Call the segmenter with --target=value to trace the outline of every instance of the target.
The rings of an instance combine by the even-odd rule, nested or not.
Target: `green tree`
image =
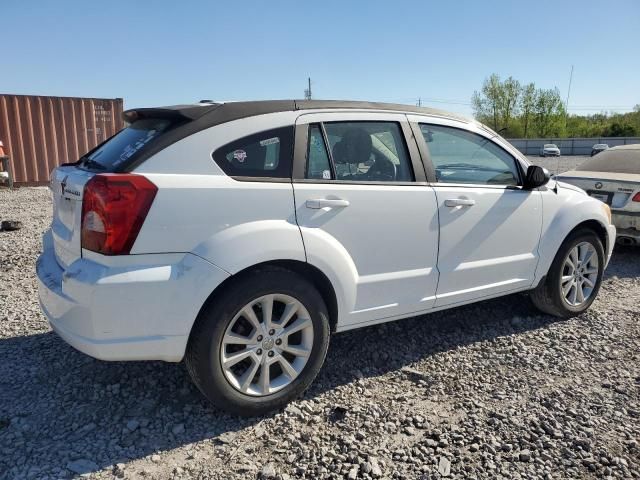
[[[537,98],[537,92],[534,83],[529,83],[522,88],[522,92],[520,98],[520,103],[521,119],[524,138],[529,138],[530,127]]]
[[[519,106],[518,100],[520,95],[521,89],[520,83],[511,76],[502,82],[498,74],[493,74],[484,80],[482,87],[480,91],[475,91],[472,97],[472,106],[475,117],[488,124],[495,130],[503,128],[509,128],[512,120],[517,113]]]
[[[500,97],[501,85],[500,77],[496,74],[493,74],[484,81],[480,92],[475,91],[472,97],[472,106],[475,116],[482,121],[491,125],[494,130],[498,130]]]
[[[510,76],[502,83],[500,85],[499,95],[500,95],[499,111],[502,122],[501,128],[509,129],[513,116],[517,115],[519,106],[519,98],[521,94],[522,88],[519,81]]]
[[[564,129],[562,123],[565,112],[564,106],[561,99],[559,90],[556,88],[552,89],[540,89],[537,91],[536,100],[534,107],[534,123],[536,127],[536,132],[538,136],[545,137],[553,135],[558,136],[562,135]]]

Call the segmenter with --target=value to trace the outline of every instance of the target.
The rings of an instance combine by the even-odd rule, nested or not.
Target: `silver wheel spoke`
[[[228,356],[224,357],[223,362],[224,367],[227,368],[231,367],[243,360],[250,357],[252,355],[253,351],[249,349],[245,349],[237,353],[232,354]]]
[[[283,313],[278,321],[278,326],[282,327],[288,323],[291,319],[298,311],[298,303],[291,303],[287,304]]]
[[[584,254],[584,258],[582,261],[584,265],[587,265],[590,261],[594,253],[595,253],[591,246],[587,246],[589,247],[585,247],[586,253]]]
[[[596,267],[592,267],[594,268],[588,268],[584,270],[585,275],[591,275],[599,273],[598,272],[598,268]]]
[[[260,330],[261,328],[259,320],[256,315],[252,307],[252,304],[251,304],[244,307],[241,312],[243,317],[252,324],[252,325],[256,330]]]
[[[254,378],[258,369],[260,366],[260,362],[254,360],[252,366],[244,373],[240,379],[241,390],[246,393]]]
[[[563,288],[563,295],[566,297],[569,292],[574,285],[573,278],[572,281],[566,284]]]
[[[593,288],[595,285],[593,281],[587,277],[584,277],[583,281],[587,284],[588,287]]]
[[[243,336],[233,332],[228,332],[223,338],[223,344],[244,345],[250,345],[255,343],[255,336],[249,337]]]
[[[284,373],[288,375],[291,379],[295,378],[298,374],[298,373],[289,362],[285,357],[279,356],[277,360],[281,367]]]
[[[577,296],[577,292],[578,288],[577,284],[574,283],[569,293],[569,300],[572,305],[575,305]]]
[[[572,249],[568,259],[575,270],[576,266],[577,268],[579,255],[578,251],[578,247],[574,247],[576,248]]]
[[[261,371],[259,380],[260,394],[264,395],[268,394],[270,389],[270,366],[267,361],[263,361],[261,367]]]
[[[564,285],[568,282],[572,281],[574,277],[572,276],[574,275],[566,275],[562,277],[562,284]]]
[[[296,321],[284,329],[284,334],[288,336],[299,331],[311,326],[311,320],[308,318],[302,318],[298,317]]]
[[[287,345],[283,347],[284,351],[296,356],[301,357],[307,357],[309,356],[311,352],[307,349],[303,347],[297,346]]]
[[[582,282],[578,282],[577,287],[576,300],[577,304],[579,304],[583,303],[585,299],[583,289],[583,284]]]
[[[273,305],[274,299],[272,295],[264,297],[261,301],[263,321],[265,330],[271,329],[272,323]]]

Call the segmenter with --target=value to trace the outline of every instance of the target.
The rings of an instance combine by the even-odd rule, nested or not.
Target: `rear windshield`
[[[617,173],[640,174],[640,148],[636,149],[625,149],[621,150],[609,149],[604,151],[580,164],[576,169],[580,171],[592,171]]]
[[[142,119],[135,122],[122,130],[102,144],[81,158],[82,165],[90,169],[109,171],[115,170],[118,166],[127,161],[134,155],[142,150],[152,140],[156,138],[169,129],[171,125],[171,121],[166,119]]]

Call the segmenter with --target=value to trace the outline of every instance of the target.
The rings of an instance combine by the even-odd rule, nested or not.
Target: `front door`
[[[337,288],[342,299],[339,328],[397,317],[431,308],[435,300],[437,273],[438,226],[436,196],[433,189],[424,182],[424,170],[419,160],[416,147],[403,114],[348,113],[302,114],[296,125],[296,149],[304,148],[304,167],[299,175],[294,172],[294,186],[297,220],[301,230],[308,262],[324,271]],[[304,135],[304,142],[299,141],[300,135]]]
[[[440,276],[437,291],[436,307],[461,303],[524,289],[532,285],[538,258],[538,247],[542,224],[542,208],[540,192],[524,190],[522,186],[523,171],[515,157],[481,131],[475,132],[445,124],[420,123],[420,128],[436,178],[433,186],[437,197],[440,227],[438,266]]]

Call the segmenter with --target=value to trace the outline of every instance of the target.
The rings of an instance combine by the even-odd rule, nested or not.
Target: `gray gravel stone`
[[[356,479],[427,479],[446,478],[610,478],[617,479],[640,478],[638,439],[640,435],[640,366],[636,356],[640,348],[640,249],[616,249],[598,297],[587,313],[563,322],[533,310],[525,296],[516,295],[333,336],[326,363],[308,393],[281,412],[254,419],[238,419],[211,408],[190,381],[182,365],[157,362],[98,362],[74,350],[52,333],[39,309],[34,271],[43,232],[50,224],[50,200],[46,188],[22,188],[12,192],[0,188],[0,217],[20,219],[24,228],[15,232],[0,232],[0,469],[2,479],[125,478],[221,480],[262,477],[275,471],[273,478]]]

